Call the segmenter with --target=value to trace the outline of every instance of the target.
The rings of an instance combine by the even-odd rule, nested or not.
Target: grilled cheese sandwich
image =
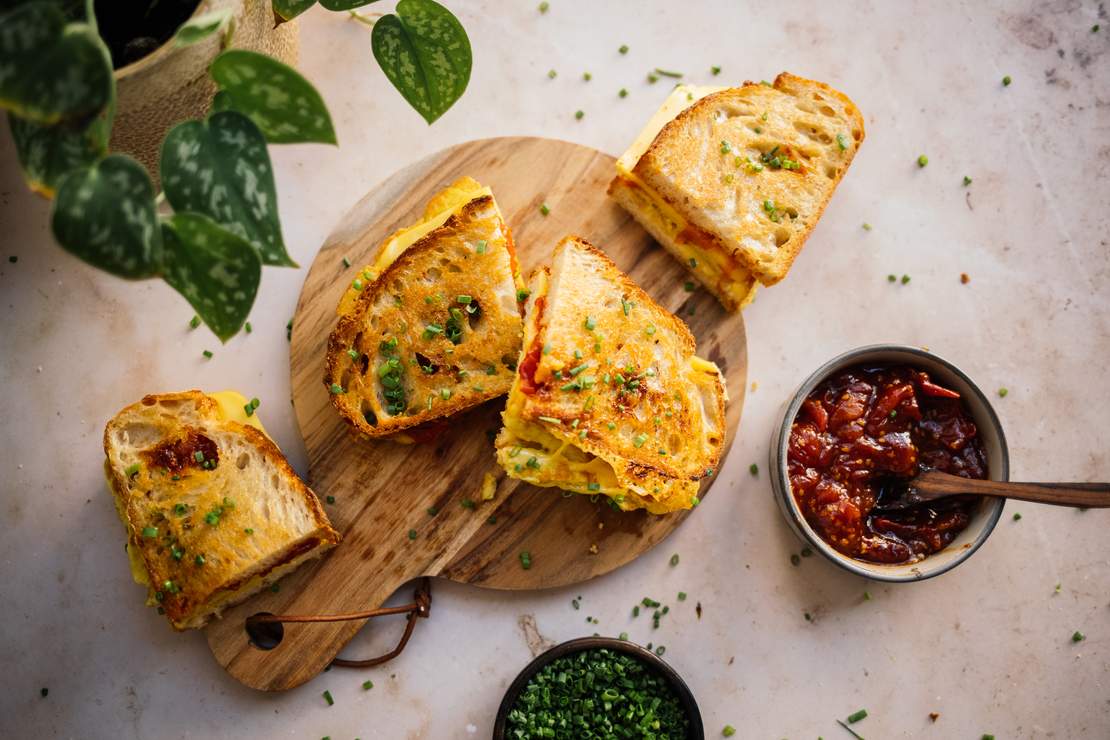
[[[148,589],[147,605],[160,606],[175,629],[199,628],[226,607],[244,599],[334,546],[339,541],[315,495],[301,482],[262,427],[252,403],[233,391],[208,396],[198,391],[150,396],[124,409],[105,426],[105,475],[118,513],[127,531],[127,553],[133,578]]]
[[[694,356],[694,341],[684,323],[656,304],[599,250],[580,239],[568,237],[557,246],[551,267],[534,274],[526,315],[524,348],[503,417],[504,426],[496,441],[497,459],[509,476],[540,486],[558,487],[579,494],[608,496],[621,510],[646,509],[656,515],[695,506],[700,482],[714,470],[723,447],[725,388],[717,366]]]
[[[363,270],[344,295],[337,309],[340,319],[330,338],[324,383],[343,418],[364,436],[403,442],[421,441],[445,426],[447,417],[507,392],[521,341],[523,288],[511,233],[489,189],[464,176],[428,202],[422,221],[394,233],[384,242],[374,263]]]
[[[847,97],[823,84],[782,73],[773,84],[746,83],[739,88],[677,87],[630,147],[617,161],[617,173],[608,192],[730,310],[738,310],[753,300],[758,282],[769,286],[783,279],[850,163],[864,136],[862,116]]]

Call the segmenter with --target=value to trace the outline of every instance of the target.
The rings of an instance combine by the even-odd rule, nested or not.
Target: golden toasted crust
[[[600,250],[576,237],[567,237],[556,247],[551,273],[540,277],[539,294],[529,303],[526,341],[518,376],[506,409],[506,430],[498,437],[498,459],[510,474],[544,485],[559,485],[559,479],[522,469],[512,449],[529,444],[521,435],[539,439],[545,434],[609,464],[624,497],[621,506],[662,512],[692,506],[700,478],[711,473],[719,458],[724,438],[724,388],[716,367],[694,358],[695,340],[684,323],[657,304]],[[542,427],[542,433],[519,429],[516,419]],[[590,489],[584,479],[578,492],[598,491],[611,495],[607,487]]]
[[[784,277],[849,166],[865,135],[863,117],[849,98],[825,84],[783,73],[770,85],[751,82],[701,98],[664,127],[632,170],[636,176],[693,224],[717,236],[763,285],[772,285]]]
[[[149,587],[148,603],[158,603],[175,629],[200,627],[227,605],[243,599],[308,559],[318,556],[339,542],[340,536],[331,526],[316,496],[298,477],[273,442],[257,429],[225,418],[217,402],[198,390],[149,396],[121,410],[106,426],[104,435],[105,471],[119,513],[127,529],[129,553],[139,561]]]
[[[337,410],[356,430],[370,437],[386,437],[432,420],[443,418],[508,392],[512,379],[511,368],[519,352],[522,329],[514,248],[511,234],[492,197],[484,196],[470,201],[444,223],[408,248],[361,293],[353,310],[341,317],[330,338],[324,380]],[[388,398],[385,393],[396,390],[398,375],[403,398]]]

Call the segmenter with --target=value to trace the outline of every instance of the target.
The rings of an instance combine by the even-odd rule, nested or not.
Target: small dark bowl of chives
[[[499,707],[493,729],[493,740],[503,740],[520,736],[514,733],[510,717],[529,684],[551,663],[583,653],[594,653],[603,658],[609,655],[626,656],[638,662],[645,668],[644,675],[651,678],[658,678],[673,696],[686,720],[685,740],[704,740],[704,729],[699,709],[692,693],[679,674],[656,654],[628,640],[604,637],[584,637],[561,643],[538,656],[525,667],[509,686]],[[620,713],[598,706],[596,713],[612,717]],[[559,737],[576,737],[573,728],[564,728]],[[613,710],[620,709],[620,699],[614,699]]]

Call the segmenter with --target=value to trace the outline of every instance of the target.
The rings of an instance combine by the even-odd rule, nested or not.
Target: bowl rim
[[[552,661],[564,656],[595,649],[608,649],[635,657],[648,665],[662,677],[674,691],[689,719],[687,740],[704,740],[704,728],[699,708],[692,692],[677,671],[653,652],[631,641],[612,637],[592,636],[572,639],[553,646],[530,661],[509,685],[499,706],[493,727],[492,740],[503,740],[505,736],[507,717],[522,690],[537,672]]]
[[[1006,501],[1000,497],[983,504],[988,508],[986,517],[974,541],[965,546],[963,551],[944,564],[928,569],[929,556],[914,564],[912,569],[904,573],[897,573],[886,570],[891,566],[859,560],[843,554],[824,541],[811,527],[797,505],[787,474],[787,450],[791,426],[806,398],[813,388],[835,371],[854,363],[867,361],[862,357],[880,352],[905,354],[915,359],[923,358],[939,365],[966,384],[986,412],[983,419],[972,412],[973,419],[981,428],[986,421],[996,434],[1000,453],[998,470],[990,470],[1001,481],[1009,480],[1009,451],[1003,427],[989,399],[972,379],[956,365],[931,351],[916,346],[893,343],[878,343],[866,345],[845,351],[825,362],[803,380],[786,403],[782,420],[773,433],[771,449],[771,467],[773,487],[784,515],[798,534],[833,563],[857,575],[873,580],[894,583],[918,582],[947,573],[971,557],[983,544],[993,531],[1001,517]],[[910,358],[905,364],[915,364]]]

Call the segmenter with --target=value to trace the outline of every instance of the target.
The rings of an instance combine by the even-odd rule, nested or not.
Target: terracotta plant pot
[[[177,46],[172,39],[147,56],[115,71],[118,102],[110,143],[111,150],[129,154],[147,167],[157,184],[161,143],[172,126],[184,120],[200,118],[207,114],[217,88],[207,73],[211,62],[224,49],[225,33],[216,33],[190,46]],[[227,8],[233,12],[230,46],[264,53],[289,65],[296,65],[299,48],[297,21],[276,24],[270,0],[201,0],[192,17]]]

